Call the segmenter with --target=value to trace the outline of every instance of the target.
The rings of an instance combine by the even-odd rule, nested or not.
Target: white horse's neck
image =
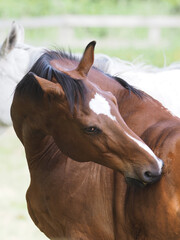
[[[0,69],[4,70],[3,72],[14,82],[17,84],[22,78],[29,70],[37,59],[41,56],[43,52],[43,48],[37,48],[23,44],[17,44],[17,46],[12,50],[14,51],[10,52],[8,56],[4,60],[4,67],[6,70],[2,69],[3,68],[3,64],[2,63],[2,68],[0,66]],[[7,72],[7,70],[7,66],[5,63],[7,60],[9,68]],[[10,67],[10,65],[12,66],[14,67]]]

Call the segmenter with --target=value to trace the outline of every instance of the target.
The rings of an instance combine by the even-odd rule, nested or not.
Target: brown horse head
[[[92,161],[121,172],[127,178],[132,178],[142,182],[149,183],[155,182],[161,175],[163,162],[157,158],[148,146],[126,125],[119,112],[116,99],[112,93],[102,90],[100,86],[92,83],[91,78],[96,78],[96,72],[103,80],[106,76],[98,70],[92,67],[94,59],[94,50],[95,42],[91,42],[86,48],[80,61],[62,52],[57,52],[51,51],[44,54],[35,64],[31,70],[18,85],[16,91],[14,101],[12,108],[12,117],[16,131],[18,132],[19,124],[14,116],[18,113],[18,99],[27,104],[22,113],[23,121],[29,123],[28,127],[32,129],[32,131],[39,130],[47,136],[52,136],[59,149],[66,155],[79,162]],[[22,135],[22,143],[26,142],[23,138],[27,137]],[[93,69],[93,74],[88,73]]]

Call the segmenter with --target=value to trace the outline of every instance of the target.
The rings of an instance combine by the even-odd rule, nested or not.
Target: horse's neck
[[[49,136],[41,136],[40,137],[41,133],[38,137],[38,133],[35,134],[38,140],[39,141],[33,141],[35,142],[30,145],[30,141],[32,141],[32,136],[28,136],[28,134],[24,140],[25,149],[26,151],[26,155],[30,172],[34,170],[38,171],[38,170],[42,171],[41,170],[53,169],[59,161],[60,157],[62,157],[63,154],[61,153],[59,149],[55,143],[53,138]]]
[[[131,92],[130,95],[127,90],[123,89],[121,89],[118,94],[117,98],[118,100],[119,110],[123,118],[127,124],[138,136],[142,137],[142,134],[149,128],[158,122],[167,120],[171,120],[173,117],[170,112],[163,107],[158,101],[149,96],[150,95],[145,94],[141,97],[140,97],[135,94]]]
[[[29,100],[23,99],[19,99],[15,93],[14,99],[11,110],[13,114],[13,125],[16,133],[18,137],[24,145],[28,162],[29,167],[32,168],[40,167],[40,162],[43,163],[41,167],[45,166],[52,158],[53,155],[55,160],[58,156],[59,150],[54,142],[53,138],[47,134],[44,130],[45,129],[44,124],[45,126],[44,116],[42,111],[40,111],[41,106],[36,104],[36,111],[34,111],[34,105]],[[15,113],[13,112],[16,108]],[[41,114],[38,113],[41,112]]]
[[[23,139],[22,137],[23,144],[25,148],[27,161],[28,161],[28,165],[30,170],[30,172],[37,171],[45,170],[49,169],[49,170],[54,168],[59,161],[59,160],[63,155],[55,143],[53,137],[50,136],[44,133],[43,131],[35,129],[32,127],[30,127],[28,123],[26,125],[26,122],[23,126]]]

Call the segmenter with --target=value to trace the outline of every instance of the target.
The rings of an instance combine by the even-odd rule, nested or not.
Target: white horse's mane
[[[132,62],[115,57],[110,57],[106,55],[102,54],[96,54],[95,63],[94,65],[105,72],[113,75],[116,71],[116,74],[123,74],[127,72],[139,72],[156,73],[164,71],[177,70],[179,70],[180,68],[180,62],[175,62],[167,66],[164,64],[166,66],[161,67],[157,67],[152,65],[147,64],[139,60],[138,58],[136,59]]]

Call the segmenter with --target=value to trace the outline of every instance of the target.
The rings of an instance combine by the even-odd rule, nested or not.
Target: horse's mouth
[[[143,188],[148,185],[148,183],[140,181],[140,180],[128,177],[125,178],[127,184],[131,186],[137,186]]]

